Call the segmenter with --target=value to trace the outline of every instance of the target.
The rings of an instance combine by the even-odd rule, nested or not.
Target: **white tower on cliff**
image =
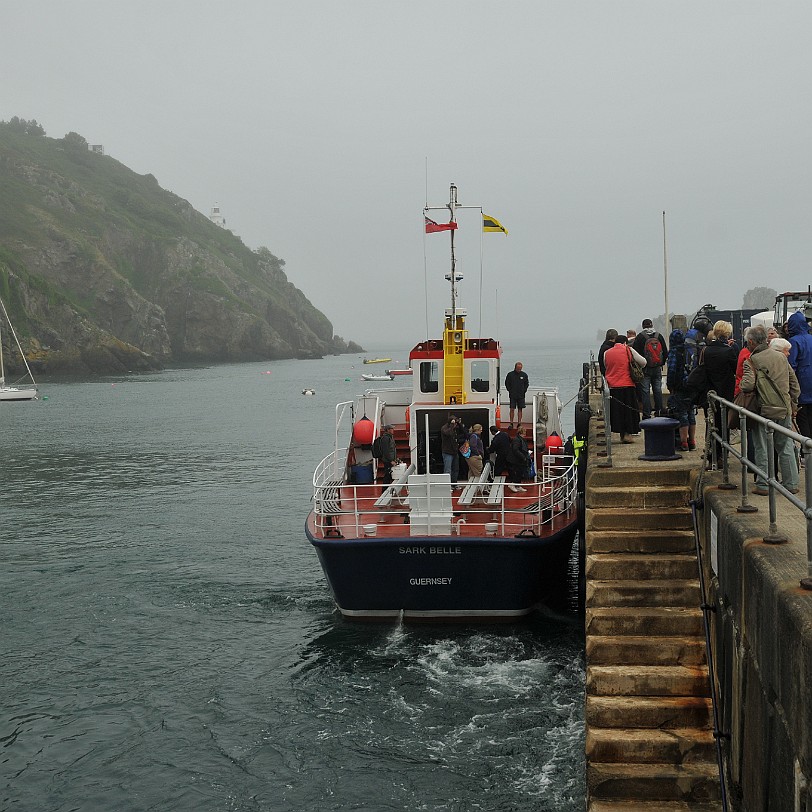
[[[216,201],[213,207],[212,206],[211,213],[209,219],[214,223],[219,226],[225,228],[226,222],[221,213],[219,206]]]

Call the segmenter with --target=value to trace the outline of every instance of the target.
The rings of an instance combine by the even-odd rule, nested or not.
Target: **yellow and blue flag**
[[[495,217],[483,214],[482,216],[483,220],[483,232],[501,232],[507,235],[508,231]]]

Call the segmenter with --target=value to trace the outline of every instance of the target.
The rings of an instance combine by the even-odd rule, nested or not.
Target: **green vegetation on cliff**
[[[47,138],[39,124],[16,119],[0,123],[0,292],[27,352],[42,370],[101,371],[152,368],[176,361],[233,361],[301,357],[362,350],[334,335],[331,323],[285,276],[284,263],[264,247],[252,252],[236,235],[216,225],[181,198],[160,187],[153,175],[138,175],[113,158],[91,151],[84,137],[72,132],[61,139]]]

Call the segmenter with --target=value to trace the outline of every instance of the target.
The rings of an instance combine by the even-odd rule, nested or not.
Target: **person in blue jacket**
[[[797,424],[799,433],[812,439],[812,338],[805,315],[801,310],[792,314],[789,318],[787,328],[791,348],[788,360],[796,374],[800,386],[799,407],[797,418]]]

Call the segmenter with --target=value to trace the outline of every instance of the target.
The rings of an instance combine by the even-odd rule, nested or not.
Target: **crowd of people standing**
[[[732,402],[741,393],[758,393],[760,415],[807,438],[812,438],[812,334],[805,313],[793,313],[781,331],[755,324],[745,330],[741,349],[734,340],[732,324],[722,319],[713,324],[705,317],[697,317],[689,330],[673,329],[669,335],[668,347],[649,319],[642,321],[642,332],[628,331],[625,337],[613,329],[608,330],[598,353],[598,362],[610,395],[610,426],[623,443],[631,443],[639,432],[641,418],[660,415],[674,417],[679,421],[679,447],[683,452],[696,449],[696,409],[713,410],[714,423],[724,434],[728,427],[722,425],[719,402],[708,403],[707,393],[712,390],[720,397]],[[797,444],[786,434],[774,431],[773,440],[777,465],[782,483],[791,493],[797,493],[799,485],[799,460]],[[751,460],[763,471],[768,471],[768,435],[763,424],[752,420],[747,423]],[[753,492],[764,495],[768,493],[766,478],[758,474]],[[663,406],[662,383],[663,367],[666,371],[667,401]]]
[[[520,484],[530,477],[531,458],[522,423],[522,415],[526,405],[526,395],[529,385],[529,379],[521,362],[516,362],[513,369],[506,375],[505,384],[509,398],[510,422],[506,429],[496,425],[489,427],[490,437],[484,441],[482,436],[483,426],[477,423],[467,428],[458,415],[450,414],[440,430],[441,446],[444,473],[450,474],[453,490],[459,490],[464,486],[460,483],[474,481],[481,477],[486,460],[491,463],[491,475],[505,475],[509,478],[508,489],[517,494],[527,490]]]

